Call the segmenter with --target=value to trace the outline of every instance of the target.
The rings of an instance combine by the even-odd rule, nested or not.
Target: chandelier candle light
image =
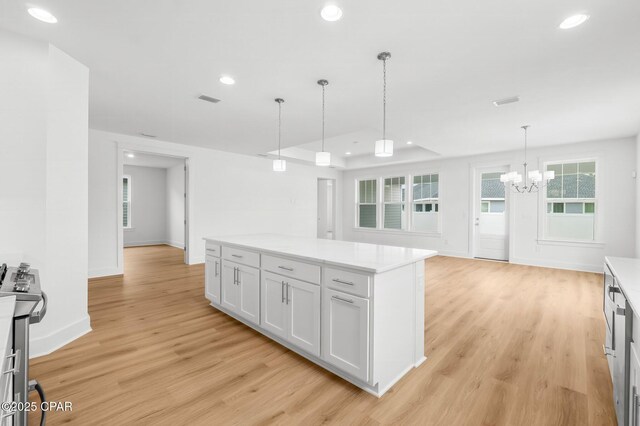
[[[378,54],[377,58],[383,62],[383,124],[382,139],[375,142],[375,156],[380,157],[389,157],[393,155],[393,140],[386,139],[386,62],[392,55],[388,52],[383,52]]]
[[[278,104],[278,159],[273,159],[273,170],[277,172],[282,172],[286,171],[286,160],[281,159],[281,106],[284,101],[282,98],[276,98],[275,100]]]
[[[524,131],[525,146],[524,153],[525,160],[523,164],[524,170],[524,180],[522,175],[515,171],[512,171],[501,175],[500,180],[505,186],[505,187],[509,185],[516,193],[528,193],[537,192],[555,178],[555,171],[546,171],[542,174],[539,170],[535,170],[527,172],[527,133],[529,126],[525,125],[521,127]],[[541,186],[540,184],[544,179],[545,183]]]
[[[316,152],[316,166],[330,166],[331,160],[331,156],[330,152],[326,152],[324,147],[325,139],[325,87],[329,84],[327,80],[322,79],[317,81],[318,85],[322,86],[322,148],[321,152]]]

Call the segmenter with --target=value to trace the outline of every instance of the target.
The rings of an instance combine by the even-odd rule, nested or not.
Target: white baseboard
[[[192,265],[205,263],[205,256],[191,256],[189,259],[189,265]]]
[[[105,268],[101,268],[93,269],[88,271],[88,278],[96,278],[110,276],[118,275],[122,275],[124,271],[120,268],[114,267],[109,267]]]
[[[548,260],[529,259],[519,258],[512,258],[508,262],[515,264],[551,268],[569,270],[602,273],[603,269],[604,259],[602,265],[594,265]]]
[[[124,243],[124,247],[148,246],[155,245],[163,245],[168,244],[166,240],[151,240],[147,241],[134,241],[126,242]]]
[[[184,249],[184,244],[183,242],[175,241],[166,241],[165,244],[176,248],[183,249]]]
[[[71,342],[89,332],[92,331],[90,324],[90,319],[89,315],[87,315],[78,321],[44,336],[30,339],[30,358],[32,358],[47,355]]]

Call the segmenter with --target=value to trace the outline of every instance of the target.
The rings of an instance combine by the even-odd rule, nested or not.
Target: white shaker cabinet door
[[[369,358],[369,300],[330,289],[323,289],[322,326],[322,348],[324,360],[356,378],[368,382]]]
[[[630,426],[640,426],[640,360],[637,353],[635,344],[631,342],[630,354],[629,377],[629,401],[628,405],[629,411],[629,421]]]
[[[210,255],[206,255],[205,272],[205,295],[213,304],[220,305],[221,303],[220,297],[221,291],[221,270],[220,259]]]
[[[237,313],[239,302],[239,290],[236,282],[237,272],[237,267],[240,265],[224,260],[226,261],[222,261],[221,294],[221,305],[226,308]]]
[[[255,268],[242,265],[238,265],[238,270],[237,274],[239,293],[239,303],[237,313],[249,321],[257,325],[260,324],[260,270]]]
[[[262,304],[261,315],[261,326],[268,331],[284,339],[287,339],[287,310],[284,277],[268,272],[262,272],[261,293]]]
[[[285,297],[288,305],[289,322],[287,341],[313,355],[320,356],[320,286],[292,279],[284,279],[287,286]]]

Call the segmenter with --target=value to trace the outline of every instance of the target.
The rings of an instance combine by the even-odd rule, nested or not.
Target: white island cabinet
[[[233,317],[310,360],[376,396],[381,396],[403,376],[426,359],[424,353],[424,260],[438,253],[433,251],[339,241],[274,235],[246,235],[206,238],[205,294],[215,308]]]

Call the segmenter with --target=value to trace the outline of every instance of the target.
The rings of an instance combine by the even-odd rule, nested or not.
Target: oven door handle
[[[48,302],[48,298],[45,292],[43,290],[42,293],[42,299],[43,303],[42,307],[39,311],[33,312],[31,316],[30,317],[30,321],[28,321],[32,324],[41,322],[41,321],[44,317],[46,315]]]

